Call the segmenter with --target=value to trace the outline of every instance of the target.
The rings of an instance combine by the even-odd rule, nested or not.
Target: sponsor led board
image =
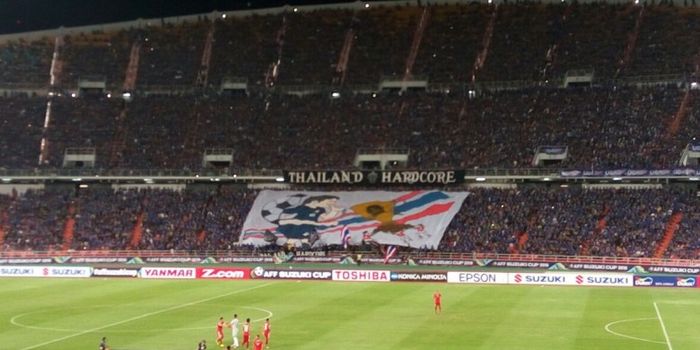
[[[164,267],[142,267],[139,272],[139,277],[143,278],[152,279],[192,279],[196,278],[196,268],[186,268]]]
[[[386,282],[390,281],[390,271],[380,270],[332,270],[332,279],[335,281],[347,281],[370,282]]]

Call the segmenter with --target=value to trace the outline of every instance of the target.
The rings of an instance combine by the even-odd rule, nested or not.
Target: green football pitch
[[[215,324],[220,316],[230,320],[235,312],[242,319],[251,318],[253,334],[260,333],[264,319],[270,317],[272,326],[271,349],[609,349],[700,350],[700,290],[653,288],[604,288],[460,285],[408,283],[349,283],[270,281],[138,280],[108,279],[0,279],[0,349],[24,350],[37,349],[97,349],[100,338],[105,335],[113,350],[159,350],[196,349],[197,342],[204,338],[214,350]],[[443,312],[437,316],[433,311],[432,294],[437,288],[443,293]],[[230,333],[226,331],[226,343],[231,343]]]

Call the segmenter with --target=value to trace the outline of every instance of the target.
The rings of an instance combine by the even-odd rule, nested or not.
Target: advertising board
[[[392,281],[421,282],[447,282],[447,273],[443,272],[408,272],[392,271],[390,275],[391,282]]]
[[[450,283],[477,284],[507,284],[509,275],[508,273],[494,272],[463,272],[451,271],[447,273],[447,282]]]
[[[332,270],[332,280],[337,281],[346,281],[369,282],[390,282],[390,271],[382,270]]]
[[[201,279],[234,279],[238,280],[243,279],[248,279],[250,274],[251,269],[247,268],[239,268],[217,267],[197,267],[196,270],[196,278]]]
[[[187,268],[165,267],[144,267],[139,270],[139,277],[149,279],[192,279],[196,278],[196,268]]]
[[[328,270],[325,271],[321,270],[297,269],[270,269],[259,267],[257,267],[251,271],[250,276],[251,278],[274,279],[310,280],[332,280],[332,272]]]
[[[92,276],[95,277],[127,277],[129,278],[138,277],[139,269],[119,268],[94,268]]]
[[[679,276],[645,275],[636,275],[634,278],[634,287],[669,287],[692,288],[697,286],[697,276]]]

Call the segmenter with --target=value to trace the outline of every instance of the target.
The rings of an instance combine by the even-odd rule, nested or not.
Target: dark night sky
[[[154,18],[210,12],[214,10],[236,10],[280,6],[286,4],[293,5],[327,3],[354,2],[346,0],[325,1],[317,0],[194,0],[187,1],[183,0],[75,0],[0,0],[0,34],[22,32],[45,29],[51,29],[63,26],[67,27],[132,20],[139,18]]]

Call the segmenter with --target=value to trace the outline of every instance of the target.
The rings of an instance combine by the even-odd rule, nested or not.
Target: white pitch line
[[[645,318],[625,319],[611,322],[605,325],[604,329],[609,333],[618,336],[631,339],[650,343],[654,343],[661,344],[665,345],[666,343],[661,341],[651,340],[637,337],[621,333],[615,332],[617,331],[612,330],[612,326],[617,324],[624,323],[641,321],[652,320],[657,320],[653,317],[651,318]]]
[[[664,335],[666,340],[666,343],[668,347],[668,350],[673,350],[668,333],[666,329],[665,325],[660,313],[658,306],[656,302],[653,302],[654,307]]]
[[[72,334],[58,338],[38,344],[20,349],[21,350],[29,350],[34,349],[86,334],[133,321],[159,314],[179,309],[198,304],[217,299],[236,294],[264,287],[271,285],[271,283],[264,284],[249,288],[234,291],[220,295],[171,307],[147,313],[120,321],[115,322],[102,326],[93,328]]]

